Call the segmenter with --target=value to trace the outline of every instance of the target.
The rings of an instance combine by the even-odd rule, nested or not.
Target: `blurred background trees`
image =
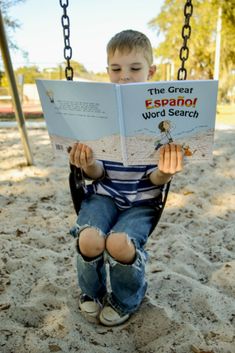
[[[16,19],[12,19],[9,15],[9,8],[25,1],[26,0],[0,0],[0,6],[2,14],[4,18],[4,23],[6,28],[5,28],[8,34],[9,47],[17,49],[19,49],[17,45],[13,40],[12,38],[12,34],[16,29],[20,27],[20,24],[18,20]]]
[[[235,5],[234,0],[228,0],[224,1],[218,0],[210,0],[206,1],[200,0],[193,0],[193,14],[190,20],[190,24],[192,28],[191,36],[188,42],[189,48],[189,58],[186,63],[188,74],[187,79],[212,79],[214,76],[215,52],[216,44],[216,32],[219,6],[222,10],[222,22],[220,60],[220,97],[223,101],[234,91],[235,81]],[[178,53],[182,43],[181,31],[184,20],[183,10],[185,1],[179,0],[165,0],[161,10],[160,14],[149,22],[149,26],[160,36],[160,42],[155,51],[155,55],[160,64],[164,67],[155,78],[160,79],[166,75],[165,71],[171,70],[170,79],[177,79],[177,72],[180,65],[180,61]]]

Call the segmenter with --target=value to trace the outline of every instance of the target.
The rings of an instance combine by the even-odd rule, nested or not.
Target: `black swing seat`
[[[71,164],[70,163],[69,183],[71,196],[72,198],[74,208],[77,215],[78,215],[81,205],[81,203],[85,196],[85,193],[83,187],[83,183],[84,183],[82,175],[81,169]],[[170,186],[170,181],[169,181],[164,191],[165,192],[160,195],[161,200],[159,209],[156,210],[156,216],[152,225],[152,227],[149,234],[150,235],[158,223],[160,219],[165,206]]]

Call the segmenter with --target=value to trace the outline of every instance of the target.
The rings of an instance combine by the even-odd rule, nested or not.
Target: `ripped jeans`
[[[112,232],[122,232],[126,233],[135,246],[136,252],[136,257],[133,264],[123,264],[118,262],[107,253],[106,251],[98,257],[89,261],[82,256],[78,248],[77,261],[78,282],[82,292],[95,299],[101,301],[103,297],[107,294],[107,280],[106,271],[109,267],[109,272],[111,291],[107,298],[108,302],[119,312],[124,314],[135,312],[143,300],[147,287],[147,283],[145,277],[145,266],[147,259],[147,254],[144,248],[148,238],[156,212],[155,208],[148,206],[143,206],[133,207],[126,210],[119,210],[111,197],[94,194],[83,200],[76,225],[72,228],[71,233],[74,237],[79,237],[79,233],[87,227],[93,227],[99,230],[101,236],[106,238]]]

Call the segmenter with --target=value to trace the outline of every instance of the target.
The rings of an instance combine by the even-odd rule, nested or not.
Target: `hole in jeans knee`
[[[106,249],[108,253],[112,258],[121,263],[127,264],[131,264],[134,260],[136,256],[136,247],[134,243],[127,233],[117,233],[111,232],[107,239],[106,245]]]
[[[98,229],[90,227],[88,227],[82,230],[81,229],[79,236],[77,244],[78,249],[81,255],[82,255],[89,258],[93,258],[98,256],[102,254],[105,248],[105,239],[102,232]]]

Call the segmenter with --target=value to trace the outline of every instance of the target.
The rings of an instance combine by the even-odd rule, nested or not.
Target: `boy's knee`
[[[106,240],[106,249],[111,256],[116,260],[122,263],[129,264],[133,262],[135,258],[136,252],[135,247],[133,243],[129,238],[127,234],[123,233],[111,233]]]
[[[79,250],[82,255],[92,258],[102,254],[105,248],[105,238],[101,235],[97,229],[93,228],[86,228],[81,231],[81,232],[79,236],[78,243]]]

